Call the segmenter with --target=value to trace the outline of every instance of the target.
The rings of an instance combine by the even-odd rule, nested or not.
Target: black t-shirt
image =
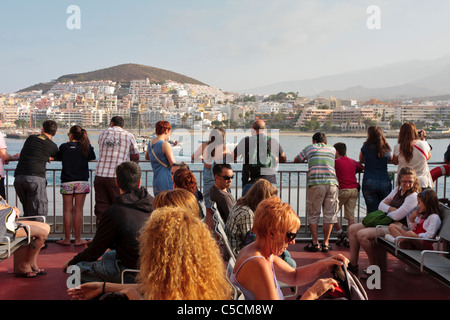
[[[56,157],[58,151],[58,147],[53,141],[43,134],[32,135],[27,138],[21,151],[19,160],[15,172],[14,176],[25,175],[38,176],[44,178],[46,177],[46,163],[48,162],[50,157]]]
[[[82,154],[81,148],[77,142],[68,142],[62,144],[59,148],[57,156],[57,160],[62,161],[62,165],[61,182],[82,181],[89,181],[89,170],[88,161],[97,159],[94,152],[94,148],[91,145],[86,159]]]
[[[275,160],[272,162],[270,167],[264,168],[249,165],[249,155],[252,150],[257,150],[258,144],[255,135],[251,137],[246,137],[239,142],[234,151],[235,155],[243,157],[242,182],[243,185],[256,182],[258,179],[263,178],[274,184],[277,183],[275,166],[276,166]],[[258,139],[262,139],[264,141],[260,146],[268,146],[268,150],[261,150],[260,156],[264,159],[271,155],[268,153],[269,148],[273,157],[280,157],[285,152],[277,140],[273,138],[269,138],[263,134],[259,134]]]

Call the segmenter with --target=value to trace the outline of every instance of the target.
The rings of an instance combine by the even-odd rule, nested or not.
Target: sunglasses
[[[221,176],[223,179],[228,181],[229,180],[233,179],[234,177],[234,175],[230,176]]]
[[[289,240],[286,242],[290,242],[294,240],[295,240],[297,233],[287,232],[286,235],[286,240]]]

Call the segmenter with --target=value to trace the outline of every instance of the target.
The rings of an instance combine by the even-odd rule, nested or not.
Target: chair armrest
[[[449,254],[449,252],[443,251],[428,250],[425,250],[421,251],[421,268],[420,266],[421,273],[423,273],[424,263],[425,254],[429,253],[442,254]]]
[[[121,274],[121,284],[124,284],[124,277],[125,273],[129,272],[132,273],[136,273],[136,274],[140,272],[140,270],[134,269],[124,269]]]
[[[425,238],[415,237],[398,236],[395,240],[395,256],[397,256],[397,252],[399,248],[398,245],[398,240],[401,239],[409,239],[414,240],[427,241],[431,241],[436,242],[439,240],[437,239],[431,239]]]
[[[24,217],[18,217],[20,218],[16,220],[19,221],[35,220],[42,220],[43,223],[46,223],[46,217],[44,216],[26,216],[28,217],[22,216]]]
[[[9,258],[11,254],[11,241],[9,237],[3,236],[5,237],[1,237],[0,240],[6,239],[6,244],[5,244],[7,247],[8,256],[7,257]]]

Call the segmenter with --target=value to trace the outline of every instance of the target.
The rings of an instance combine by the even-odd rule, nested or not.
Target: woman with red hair
[[[196,198],[199,206],[199,216],[202,220],[204,218],[206,211],[203,201],[203,197],[202,193],[198,190],[197,181],[193,173],[188,169],[179,169],[174,173],[173,180],[173,185],[174,189],[184,189],[188,191],[193,194]]]
[[[149,142],[147,151],[145,157],[146,160],[150,160],[153,171],[153,184],[154,196],[155,196],[162,191],[173,189],[173,185],[170,168],[175,162],[171,146],[166,140],[170,138],[171,126],[168,121],[159,121],[155,127],[156,138]]]

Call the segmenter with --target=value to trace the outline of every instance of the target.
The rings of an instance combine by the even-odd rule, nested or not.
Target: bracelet
[[[106,280],[103,284],[102,294],[105,294],[105,292]]]

